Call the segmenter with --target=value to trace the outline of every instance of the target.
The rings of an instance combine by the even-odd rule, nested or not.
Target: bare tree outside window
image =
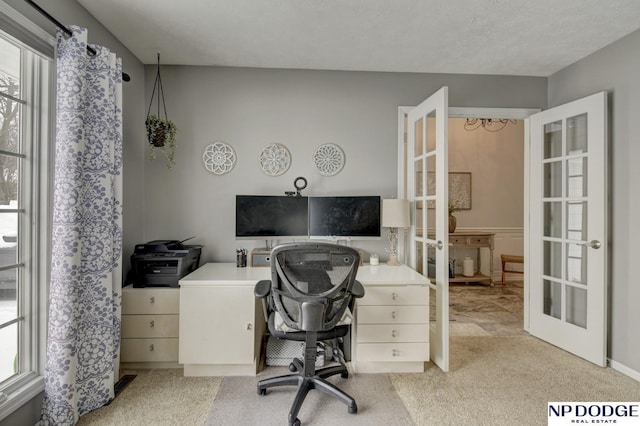
[[[0,95],[0,150],[10,152],[18,152],[19,136],[19,119],[20,103],[14,99],[19,99],[20,93],[20,88],[19,81],[4,73],[0,72],[0,93],[7,96]],[[17,200],[18,174],[18,162],[16,157],[4,155],[0,155],[0,204],[7,205],[12,200]]]

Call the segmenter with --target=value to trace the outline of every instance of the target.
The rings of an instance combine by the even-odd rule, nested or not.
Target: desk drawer
[[[129,314],[179,314],[179,289],[175,288],[145,288],[143,289],[128,289],[123,291],[122,310],[122,315]]]
[[[386,343],[393,342],[416,343],[428,342],[429,334],[429,328],[427,324],[407,324],[385,325],[380,325],[358,324],[357,329],[357,343]]]
[[[357,311],[357,324],[428,324],[429,306],[358,306]]]
[[[490,246],[491,238],[492,237],[486,236],[470,236],[469,239],[469,246],[479,246],[486,247]]]
[[[179,337],[179,315],[173,314],[171,315],[122,315],[122,338],[143,338],[166,337]]]
[[[121,339],[121,362],[174,362],[178,360],[178,338],[160,338],[156,339]]]
[[[425,361],[429,359],[429,343],[365,343],[357,345],[357,360],[362,361],[385,362],[389,361],[394,362],[421,361]]]
[[[466,246],[467,242],[467,237],[465,236],[451,236],[450,234],[449,241],[450,245]]]
[[[382,287],[372,286],[367,286],[365,292],[365,296],[357,301],[359,306],[374,305],[428,305],[429,290],[428,287],[412,286],[386,286]]]

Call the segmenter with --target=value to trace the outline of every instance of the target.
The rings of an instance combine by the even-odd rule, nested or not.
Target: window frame
[[[53,150],[55,115],[55,67],[54,58],[55,38],[6,4],[0,2],[0,21],[3,38],[29,52],[21,58],[21,98],[28,103],[21,106],[20,131],[21,154],[25,154],[24,162],[28,162],[27,170],[21,170],[19,180],[19,209],[26,213],[19,215],[18,228],[21,241],[18,245],[17,264],[24,263],[18,282],[22,281],[22,291],[17,291],[18,317],[24,316],[24,320],[19,322],[18,344],[19,364],[22,372],[0,383],[0,421],[44,391],[44,374],[46,347],[51,218],[53,171]]]

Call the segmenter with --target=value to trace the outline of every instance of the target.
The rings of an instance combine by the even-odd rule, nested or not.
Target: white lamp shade
[[[409,201],[402,199],[383,199],[382,204],[382,226],[390,228],[408,228],[410,225],[410,218]]]

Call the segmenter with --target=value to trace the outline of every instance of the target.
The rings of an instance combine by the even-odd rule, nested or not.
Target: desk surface
[[[180,287],[193,287],[223,285],[229,285],[230,281],[235,285],[248,285],[253,286],[260,280],[270,279],[271,267],[252,267],[238,268],[235,263],[207,263],[183,278],[179,281]],[[429,279],[405,265],[395,266],[381,264],[376,266],[366,265],[358,267],[357,278],[362,284],[370,286],[377,285],[429,285]]]

